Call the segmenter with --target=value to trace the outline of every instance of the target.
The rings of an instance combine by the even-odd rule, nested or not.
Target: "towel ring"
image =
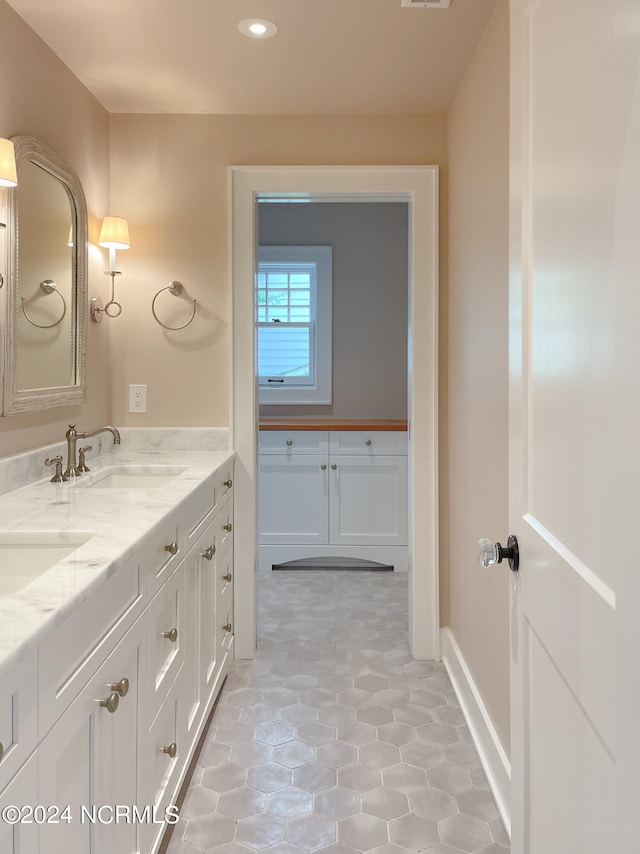
[[[29,323],[38,328],[43,329],[48,329],[53,328],[59,325],[65,317],[67,309],[67,305],[63,295],[57,288],[54,281],[49,279],[46,279],[40,283],[39,288],[46,294],[57,293],[63,304],[63,312],[60,318],[52,324],[42,325],[35,322],[29,317],[25,307],[25,298],[21,296],[22,310]]]
[[[155,304],[158,297],[163,291],[168,290],[172,294],[178,296],[184,291],[184,287],[182,283],[178,281],[172,281],[169,285],[159,290],[155,295],[152,302],[152,313],[154,318],[159,325],[168,330],[175,331],[183,329],[192,323],[195,317],[196,311],[196,299],[192,299],[193,305],[192,317],[185,323],[179,326],[173,327],[162,322],[158,317],[155,310]]]

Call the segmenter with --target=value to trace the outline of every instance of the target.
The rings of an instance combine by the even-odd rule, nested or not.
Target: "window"
[[[258,269],[256,280],[257,371],[261,403],[280,404],[331,403],[331,328],[332,248],[327,246],[260,247]]]

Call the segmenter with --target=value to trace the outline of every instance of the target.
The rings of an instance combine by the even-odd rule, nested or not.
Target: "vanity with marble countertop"
[[[0,675],[39,641],[43,634],[63,621],[73,609],[80,606],[88,594],[119,568],[122,563],[151,536],[163,519],[198,489],[206,489],[213,479],[217,470],[233,457],[230,451],[159,450],[129,450],[124,444],[89,462],[92,469],[89,473],[63,483],[51,483],[49,477],[0,496],[0,567],[2,563],[2,542],[10,532],[21,534],[27,542],[29,533],[52,533],[49,543],[56,543],[56,535],[61,545],[74,534],[88,535],[87,541],[20,590],[9,596],[3,595],[4,571],[0,568],[0,622],[3,628],[0,638]],[[178,469],[184,469],[163,484],[144,487],[101,488],[95,477],[116,468],[141,469],[146,466],[150,470],[167,467],[170,475]]]
[[[127,798],[135,789],[137,805],[156,804],[161,811],[175,797],[198,739],[233,659],[233,453],[226,449],[226,431],[123,431],[121,446],[98,441],[86,461],[91,470],[62,484],[41,477],[44,458],[64,450],[53,446],[0,463],[0,590],[0,804],[35,803],[46,793],[51,802],[89,806],[104,786],[105,796]],[[42,853],[49,850],[67,850],[71,854],[85,854],[86,842],[76,838],[73,827],[43,828],[36,837],[27,824],[13,835],[0,826],[0,850]],[[164,825],[140,825],[126,829],[125,849],[153,854],[158,848]],[[132,760],[114,767],[107,758],[129,743]],[[91,829],[106,846],[116,841],[107,825]],[[70,766],[82,770],[68,778],[61,770]],[[17,488],[18,477],[33,481]]]

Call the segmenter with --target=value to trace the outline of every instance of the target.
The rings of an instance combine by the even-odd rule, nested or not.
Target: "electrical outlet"
[[[129,385],[129,412],[134,413],[147,413],[147,385]]]

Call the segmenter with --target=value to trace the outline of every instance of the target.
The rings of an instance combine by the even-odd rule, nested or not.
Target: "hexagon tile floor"
[[[167,854],[302,854],[307,851],[328,854],[426,852],[433,854],[509,854],[509,843],[448,677],[441,663],[412,661],[407,644],[407,575],[385,572],[301,570],[260,573],[260,613],[258,654],[254,661],[236,661],[223,690],[182,806],[181,817],[166,848]]]

